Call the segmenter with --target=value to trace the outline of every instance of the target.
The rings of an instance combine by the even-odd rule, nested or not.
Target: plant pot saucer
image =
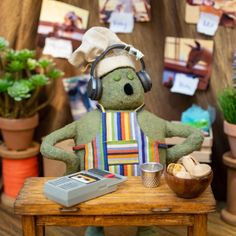
[[[28,149],[20,151],[11,150],[7,149],[6,145],[4,143],[0,145],[0,156],[6,159],[23,159],[35,156],[39,153],[40,148],[40,144],[36,142],[33,142],[31,146]]]
[[[229,146],[230,144],[231,154],[232,158],[236,159],[236,125],[234,124],[228,123],[225,119],[224,122],[224,130],[225,134],[228,136]]]
[[[226,166],[236,170],[236,160],[233,156],[231,152],[228,152],[224,154],[223,157],[223,162]]]
[[[236,226],[236,215],[231,214],[227,209],[222,209],[221,213],[221,217],[226,223]]]

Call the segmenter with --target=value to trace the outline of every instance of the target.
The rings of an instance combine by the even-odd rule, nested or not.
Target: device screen
[[[88,174],[82,173],[78,173],[72,176],[69,177],[75,180],[79,181],[86,184],[92,183],[97,181],[100,180],[100,179],[94,176]]]

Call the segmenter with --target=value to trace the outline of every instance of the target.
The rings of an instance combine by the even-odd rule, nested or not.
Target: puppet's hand
[[[53,145],[50,142],[49,143],[47,138],[46,137],[41,146],[41,152],[44,157],[47,158],[55,160],[64,162],[66,165],[66,175],[69,174],[79,171],[80,165],[80,159],[74,154],[57,147]]]
[[[183,142],[183,143],[175,145],[167,150],[167,161],[168,163],[172,162],[176,162],[180,157],[187,155],[193,152],[194,151],[199,150],[204,139],[202,132],[200,130],[186,125],[167,122],[166,125],[166,133],[167,137],[183,137],[187,139]]]
[[[64,162],[66,165],[66,174],[68,174],[79,171],[79,169],[80,159],[73,153],[71,153],[61,148],[56,147],[55,144],[56,144],[64,140],[71,139],[73,139],[75,135],[75,131],[76,127],[75,123],[71,123],[63,128],[55,131],[44,138],[44,139],[41,146],[41,150],[40,150],[43,156],[47,158],[56,160]]]
[[[65,162],[66,166],[66,173],[65,173],[66,175],[74,173],[80,170],[80,159],[78,157],[70,156],[72,157],[67,157],[64,162]]]

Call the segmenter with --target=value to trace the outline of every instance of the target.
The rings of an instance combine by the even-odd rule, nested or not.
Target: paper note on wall
[[[110,30],[111,30],[116,33],[130,33],[133,31],[134,23],[134,18],[132,13],[120,12],[113,12],[111,15],[109,22],[110,22]]]
[[[222,13],[220,11],[208,6],[201,6],[200,9],[200,15],[199,20],[197,26],[197,30],[200,34],[201,33],[212,36],[216,34],[215,33],[218,28],[218,27]]]
[[[178,93],[193,96],[197,88],[199,81],[199,79],[198,78],[194,78],[185,74],[181,73],[177,73],[175,77],[174,83],[170,91],[174,93]]]
[[[66,58],[68,59],[71,55],[73,50],[71,41],[69,40],[67,40],[55,38],[50,37],[52,38],[46,38],[45,41],[45,46],[43,50],[43,54],[47,55],[51,55],[54,57],[62,58]]]

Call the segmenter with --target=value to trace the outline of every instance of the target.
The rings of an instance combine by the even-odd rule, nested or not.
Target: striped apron
[[[137,119],[137,115],[136,111],[132,112],[108,112],[102,111],[102,123],[99,131],[95,138],[90,143],[73,147],[73,150],[79,150],[85,147],[85,169],[97,168],[107,170],[111,172],[127,176],[136,176],[140,175],[139,165],[146,162],[159,162],[158,146],[165,147],[165,144],[152,140],[146,136],[140,128]]]

